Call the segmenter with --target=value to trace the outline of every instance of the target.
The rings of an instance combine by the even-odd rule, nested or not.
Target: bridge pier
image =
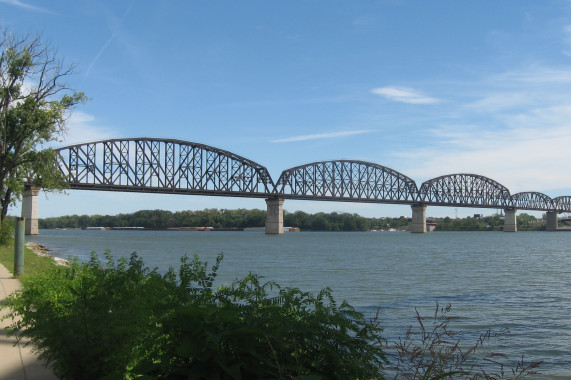
[[[546,231],[556,231],[558,228],[558,213],[555,211],[548,211],[546,214]]]
[[[276,198],[270,198],[266,200],[267,208],[267,212],[265,230],[266,234],[284,234],[283,223],[283,207],[284,199]]]
[[[38,224],[38,195],[41,187],[29,185],[25,185],[25,189],[23,193],[21,217],[25,218],[25,235],[38,235],[39,231]]]
[[[412,221],[410,229],[410,233],[427,233],[426,222],[426,204],[416,204],[411,206],[412,212]]]
[[[504,210],[505,215],[503,232],[517,232],[517,216],[516,218],[517,209],[513,208],[508,208]]]

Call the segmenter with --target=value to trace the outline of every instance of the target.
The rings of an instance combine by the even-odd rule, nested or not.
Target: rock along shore
[[[68,265],[68,261],[64,259],[50,255],[49,252],[50,250],[45,246],[41,244],[33,242],[26,242],[25,245],[28,248],[33,251],[36,255],[44,257],[49,257],[53,259],[57,265],[63,266]]]

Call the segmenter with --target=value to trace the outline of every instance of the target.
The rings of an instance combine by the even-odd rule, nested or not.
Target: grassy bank
[[[28,276],[44,272],[52,268],[56,265],[54,260],[50,257],[40,256],[30,249],[26,247],[24,255],[24,272],[23,276]],[[12,239],[8,244],[0,247],[0,263],[8,269],[10,273],[14,273],[14,242]]]

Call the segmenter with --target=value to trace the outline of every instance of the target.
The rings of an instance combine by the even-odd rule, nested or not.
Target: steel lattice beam
[[[252,197],[267,197],[274,193],[274,185],[266,168],[250,160],[227,151],[205,145],[177,140],[138,138],[134,139],[114,139],[85,144],[79,144],[58,149],[61,169],[67,178],[70,189],[108,190],[142,192],[217,195]]]
[[[571,196],[559,196],[561,197],[553,198],[553,204],[554,210],[560,213],[563,212],[571,212]]]
[[[288,169],[282,172],[275,186],[266,168],[250,160],[227,151],[201,144],[178,140],[135,138],[131,139],[115,139],[74,145],[58,149],[61,170],[67,178],[70,189],[102,190],[251,197],[407,204],[417,204],[462,207],[505,208],[546,211],[571,212],[571,196],[564,196],[552,199],[545,194],[534,192],[524,192],[511,195],[506,187],[487,177],[471,174],[454,174],[438,177],[424,182],[419,189],[412,179],[392,169],[376,164],[362,161],[344,160],[316,162]]]
[[[408,177],[394,170],[377,164],[360,161],[339,160],[333,161],[316,162],[296,167],[283,171],[276,184],[276,190],[280,198],[291,199],[300,199],[346,201],[370,202],[377,203],[395,203],[410,204],[416,200],[417,190],[415,182]]]
[[[444,205],[465,207],[508,208],[514,207],[509,191],[506,187],[491,179],[483,176],[471,174],[452,174],[435,178],[427,181],[422,184],[419,192],[419,201],[424,204],[433,205]]]
[[[537,210],[541,211],[552,210],[554,209],[553,201],[550,197],[542,193],[536,192],[523,192],[512,195],[512,202],[515,208],[519,209],[530,210]]]

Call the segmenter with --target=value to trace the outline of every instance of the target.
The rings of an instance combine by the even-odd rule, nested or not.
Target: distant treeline
[[[265,225],[266,211],[255,209],[251,210],[241,209],[234,210],[218,209],[207,209],[200,211],[183,211],[175,212],[160,210],[142,210],[131,214],[105,215],[76,215],[39,219],[39,228],[51,229],[58,228],[114,227],[172,228],[179,227],[212,227],[216,228],[237,227],[261,227]]]
[[[244,209],[229,210],[225,209],[206,209],[201,211],[187,211],[173,212],[161,210],[142,210],[131,214],[105,215],[74,215],[40,219],[39,228],[44,229],[67,228],[107,227],[123,227],[166,228],[189,227],[240,228],[265,227],[266,211],[257,209],[248,210]],[[380,219],[362,217],[357,214],[343,213],[324,213],[310,214],[300,211],[290,213],[284,210],[284,225],[299,228],[306,231],[360,231],[381,228],[407,229],[411,219],[405,217]]]
[[[495,215],[483,217],[469,217],[460,219],[456,219],[448,217],[433,219],[437,224],[435,231],[481,231],[500,230],[504,224],[504,217],[496,214]],[[545,230],[545,224],[542,219],[538,219],[535,217],[526,213],[520,213],[517,217],[518,230]]]
[[[201,211],[183,211],[175,212],[160,210],[142,210],[131,214],[105,215],[74,215],[39,219],[39,229],[69,228],[108,227],[114,228],[121,227],[164,228],[191,227],[238,228],[265,227],[266,211],[257,209],[238,209],[234,210],[220,209],[206,209]],[[399,230],[407,230],[410,225],[411,219],[407,217],[389,218],[366,218],[354,213],[325,213],[309,214],[302,211],[290,212],[284,211],[284,226],[297,227],[304,231],[357,231],[394,229]],[[432,219],[437,223],[436,230],[445,231],[455,230],[462,231],[495,230],[500,229],[504,222],[499,215],[480,218],[453,219],[448,217]],[[541,229],[542,223],[534,217],[524,213],[518,216],[518,229]]]

